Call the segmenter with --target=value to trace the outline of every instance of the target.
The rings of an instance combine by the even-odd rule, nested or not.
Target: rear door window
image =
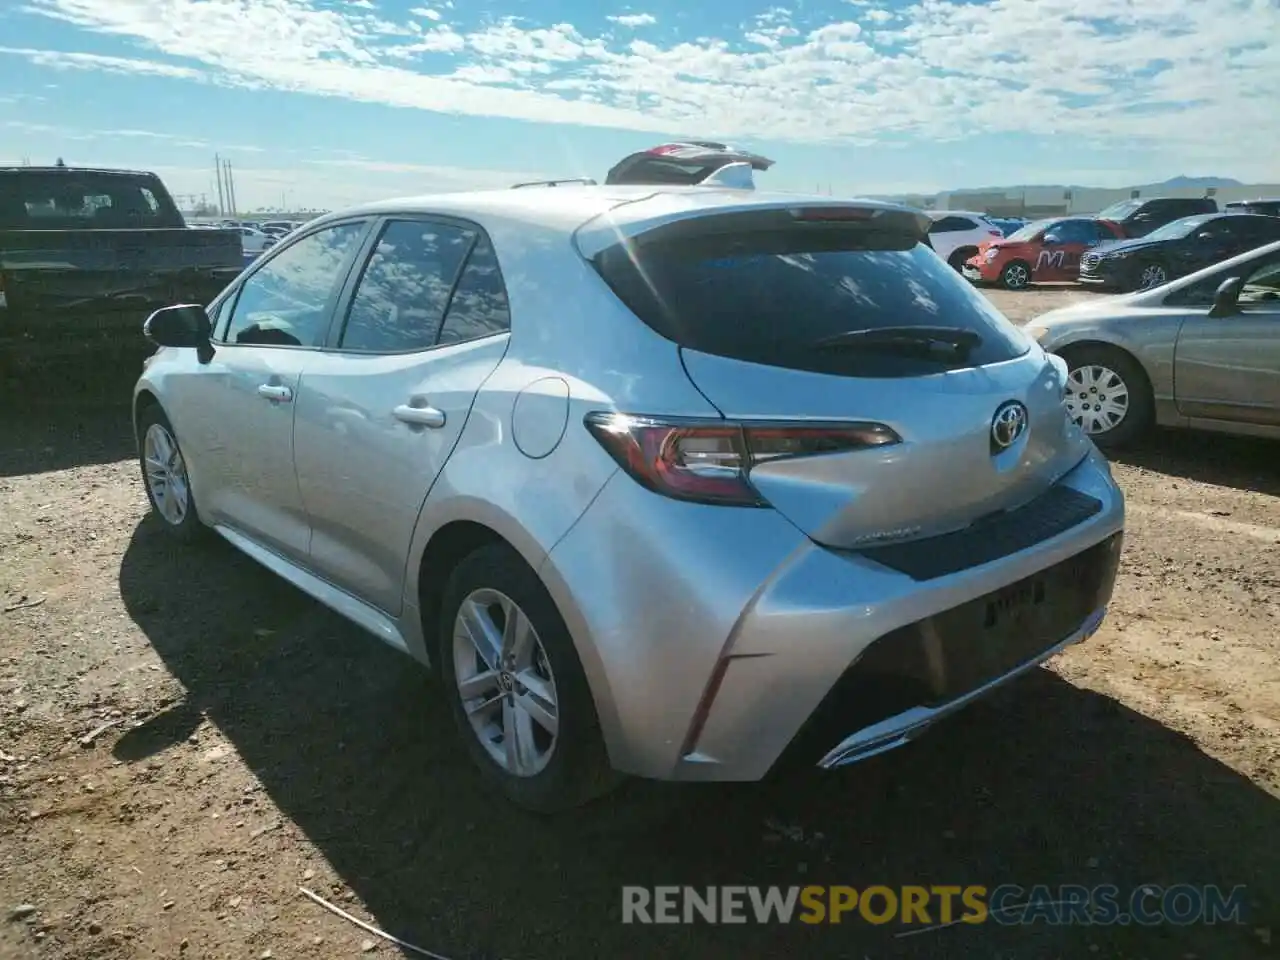
[[[510,308],[503,280],[492,245],[486,237],[480,237],[474,246],[455,288],[438,340],[441,345],[466,341],[503,333],[510,329]]]
[[[884,377],[918,375],[1009,360],[1026,353],[1029,343],[985,298],[925,246],[911,239],[871,235],[856,228],[820,229],[792,227],[788,229],[728,232],[609,247],[595,258],[596,268],[622,301],[656,332],[688,349],[740,360],[836,375]],[[922,345],[919,350],[902,350],[903,345],[833,345],[822,341],[857,331],[905,327],[948,327],[976,333],[979,341],[962,356]]]
[[[1051,236],[1055,238],[1058,243],[1067,244],[1093,244],[1099,239],[1098,227],[1094,221],[1082,219],[1060,221],[1046,232],[1046,240]]]
[[[424,350],[435,345],[456,279],[476,236],[475,232],[452,224],[427,221],[404,220],[388,222],[365,269],[352,301],[340,344],[343,350],[384,353]]]

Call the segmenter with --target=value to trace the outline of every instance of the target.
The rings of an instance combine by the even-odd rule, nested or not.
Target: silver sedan
[[[907,207],[708,187],[605,186],[445,195],[377,204],[322,217],[281,240],[210,305],[167,307],[146,322],[158,347],[135,388],[135,422],[146,489],[162,528],[181,541],[209,530],[383,641],[438,670],[455,720],[478,768],[516,803],[543,812],[573,806],[605,791],[623,774],[682,780],[756,780],[786,757],[833,768],[905,743],[938,720],[1098,629],[1114,585],[1125,508],[1105,461],[1063,408],[1065,365],[1041,350],[923,244],[930,220]]]
[[[1036,317],[1025,329],[1045,349],[1064,357],[1069,367],[1067,405],[1071,416],[1100,447],[1116,448],[1132,442],[1154,425],[1280,438],[1280,245],[1277,241],[1162,286],[1137,293],[1082,302]]]

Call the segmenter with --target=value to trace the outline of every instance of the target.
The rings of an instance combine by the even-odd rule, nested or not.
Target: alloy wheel
[[[144,457],[145,475],[149,492],[157,511],[166,522],[173,526],[181,525],[187,514],[189,502],[189,483],[184,462],[175,439],[165,427],[158,423],[153,423],[148,427],[144,440]]]
[[[1021,264],[1015,263],[1006,268],[1004,275],[1005,285],[1012,290],[1019,290],[1024,288],[1028,285],[1030,277],[1028,269]]]
[[[1108,367],[1098,364],[1091,364],[1072,369],[1067,376],[1066,406],[1070,417],[1090,436],[1097,436],[1112,431],[1123,421],[1129,410],[1130,395],[1128,386],[1120,375]]]
[[[559,706],[555,677],[533,623],[513,600],[497,590],[486,588],[470,592],[458,609],[453,628],[453,654],[455,679],[463,708],[472,729],[491,759],[510,775],[533,777],[546,768],[556,747],[559,728]]]
[[[1147,290],[1164,284],[1168,278],[1165,268],[1158,264],[1146,264],[1140,272],[1138,286],[1139,290]]]

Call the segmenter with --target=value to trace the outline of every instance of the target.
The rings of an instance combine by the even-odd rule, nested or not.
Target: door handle
[[[430,406],[412,406],[405,403],[394,408],[393,414],[397,419],[410,425],[437,428],[444,427],[446,420],[445,412]]]
[[[291,388],[285,385],[275,384],[260,384],[257,389],[258,395],[269,400],[286,402],[291,400],[293,396]]]

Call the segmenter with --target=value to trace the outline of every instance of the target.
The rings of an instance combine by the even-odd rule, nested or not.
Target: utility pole
[[[226,171],[227,183],[227,187],[230,198],[232,216],[238,218],[238,205],[234,187],[234,180],[230,160],[224,161]]]
[[[216,177],[218,197],[218,210],[220,216],[224,216],[226,212],[222,178],[221,160],[219,155],[215,154],[215,161]]]

